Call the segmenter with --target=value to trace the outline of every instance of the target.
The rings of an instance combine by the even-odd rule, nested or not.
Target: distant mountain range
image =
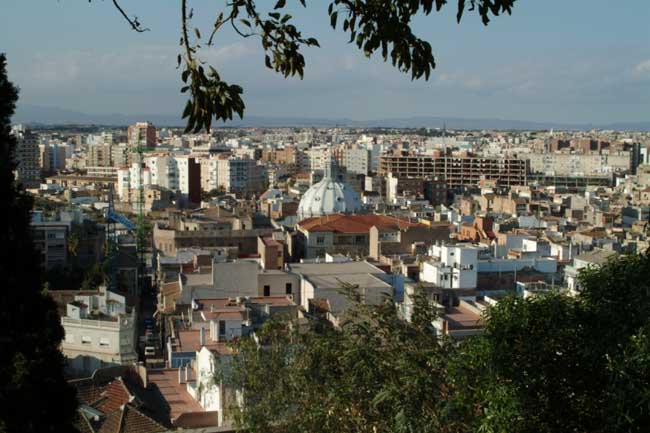
[[[598,129],[628,131],[650,131],[650,121],[642,122],[621,122],[605,124],[567,123],[481,118],[468,118],[429,116],[381,119],[364,121],[340,118],[273,117],[259,116],[245,116],[243,120],[237,119],[225,125],[235,127],[333,127],[333,126],[366,128],[383,127],[408,128],[440,128],[444,125],[450,129],[496,129],[539,130],[551,129],[568,130],[585,130]],[[12,121],[18,123],[52,125],[91,125],[124,126],[140,121],[150,121],[159,126],[184,126],[184,122],[179,116],[162,114],[90,114],[52,107],[46,107],[20,104]]]

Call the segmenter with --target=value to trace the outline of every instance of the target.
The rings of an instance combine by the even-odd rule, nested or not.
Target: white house
[[[420,275],[420,280],[426,282],[432,283],[440,287],[454,289],[472,289],[476,288],[477,280],[478,256],[479,248],[469,244],[461,243],[455,244],[434,245],[430,247],[429,254],[433,259],[424,262]]]
[[[136,311],[127,307],[124,297],[104,289],[96,294],[75,296],[75,300],[66,305],[66,315],[60,319],[65,332],[65,336],[60,348],[67,359],[67,369],[74,374],[90,374],[96,369],[110,366],[130,364],[137,361],[135,332],[136,332]]]

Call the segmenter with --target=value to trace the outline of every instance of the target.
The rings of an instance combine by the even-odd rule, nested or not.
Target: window
[[[90,345],[92,342],[92,340],[90,336],[82,336],[81,339],[82,344],[86,345]]]
[[[317,236],[316,241],[317,245],[323,245],[325,242],[325,237],[323,236]]]
[[[220,320],[219,323],[219,336],[225,336],[226,334],[226,323],[224,320]]]
[[[292,294],[292,283],[286,283],[285,286],[285,293],[288,294]]]
[[[108,338],[104,337],[100,337],[99,344],[100,347],[108,347],[110,346],[110,342]]]
[[[267,297],[270,296],[270,285],[264,285],[263,290],[263,296]]]

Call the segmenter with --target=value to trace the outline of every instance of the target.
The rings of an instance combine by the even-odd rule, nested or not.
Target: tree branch
[[[117,0],[112,0],[112,1],[114,5],[118,10],[124,18],[131,26],[134,31],[141,33],[146,31],[150,31],[150,29],[148,28],[142,28],[140,23],[139,22],[137,17],[134,17],[134,19],[129,18],[125,11],[123,9],[119,4]]]

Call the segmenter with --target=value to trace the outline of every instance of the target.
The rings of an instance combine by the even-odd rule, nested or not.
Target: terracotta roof
[[[285,306],[294,305],[294,302],[286,296],[276,296],[272,297],[251,297],[250,302],[254,304],[266,304],[280,306]]]
[[[180,414],[174,422],[174,426],[180,428],[196,428],[218,426],[218,411],[206,411],[204,412],[189,412]]]
[[[184,413],[200,412],[204,410],[200,405],[188,392],[185,383],[179,383],[178,378],[178,369],[164,369],[160,370],[152,370],[148,372],[148,379],[150,386],[155,387],[162,397],[168,404],[170,412],[170,417],[172,421]]]
[[[391,229],[394,230],[423,226],[425,225],[387,215],[365,214],[351,215],[337,214],[327,215],[327,216],[308,218],[300,222],[299,226],[303,229],[308,231],[319,232],[327,231],[343,233],[368,233],[371,227],[376,226],[381,230]]]
[[[180,292],[180,285],[178,281],[173,281],[175,282],[164,283],[161,288],[160,291],[163,295],[167,296],[175,294]]]
[[[105,414],[107,414],[119,408],[123,405],[131,401],[132,396],[121,377],[119,377],[107,385],[106,385],[100,399],[92,405]]]
[[[211,312],[203,312],[203,315],[206,320],[215,319],[243,319],[243,311],[237,309],[235,310],[226,310]]]
[[[195,352],[201,350],[202,346],[200,343],[200,330],[190,330],[178,331],[177,334],[178,348],[174,351],[181,352]],[[227,354],[232,352],[231,350],[225,342],[216,342],[211,339],[208,331],[206,331],[206,341],[205,347],[210,350],[222,354]]]
[[[169,429],[152,419],[130,404],[125,404],[108,415],[96,433],[154,433],[166,431]]]
[[[155,433],[165,431],[168,429],[167,428],[146,415],[138,409],[128,404],[123,407],[122,423],[121,426],[120,433]]]
[[[77,391],[77,398],[80,403],[88,405],[91,405],[96,402],[100,399],[105,387],[103,386],[99,386],[91,380],[85,380],[81,382],[72,383]]]
[[[461,306],[457,307],[448,308],[443,317],[448,323],[450,330],[469,329],[483,328],[484,326],[483,320],[480,315]]]

